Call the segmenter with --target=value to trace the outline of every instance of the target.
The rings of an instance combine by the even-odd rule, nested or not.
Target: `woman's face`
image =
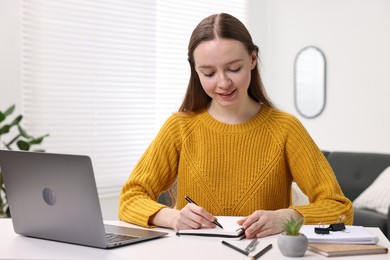
[[[213,105],[228,108],[233,108],[245,104],[249,97],[247,92],[251,78],[251,70],[255,67],[257,58],[255,52],[249,54],[242,43],[236,40],[224,39],[216,39],[209,41],[204,41],[197,46],[194,51],[195,69],[198,75],[203,88],[207,95],[211,97]]]

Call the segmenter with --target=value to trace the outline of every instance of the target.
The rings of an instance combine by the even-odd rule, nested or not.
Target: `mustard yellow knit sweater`
[[[142,156],[122,189],[120,198],[119,219],[147,227],[149,218],[165,206],[155,202],[159,194],[168,189],[177,178],[178,184],[177,209],[182,208],[187,203],[183,196],[187,195],[215,216],[244,216],[252,214],[256,209],[273,210],[285,208],[294,208],[303,215],[307,224],[333,223],[343,215],[345,224],[353,224],[353,210],[351,202],[344,197],[333,172],[325,157],[299,121],[293,116],[275,109],[263,106],[259,113],[252,119],[242,124],[230,125],[219,122],[210,116],[207,111],[189,116],[181,113],[174,114],[167,120],[154,140]],[[291,184],[294,179],[309,198],[310,205],[291,207]]]

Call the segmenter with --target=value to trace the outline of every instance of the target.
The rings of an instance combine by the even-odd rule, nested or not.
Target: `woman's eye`
[[[211,77],[216,73],[212,72],[210,73],[203,73],[205,77]]]
[[[242,67],[240,67],[233,69],[229,69],[229,71],[234,72],[239,72],[241,68]]]

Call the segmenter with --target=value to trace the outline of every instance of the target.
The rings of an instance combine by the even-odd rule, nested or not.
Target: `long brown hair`
[[[217,38],[238,40],[243,43],[250,55],[255,51],[258,58],[259,48],[253,43],[251,35],[243,23],[239,20],[231,15],[224,13],[215,14],[205,18],[199,23],[193,31],[188,46],[188,59],[191,69],[191,73],[186,93],[182,104],[179,109],[180,112],[196,112],[207,108],[212,99],[210,98],[203,89],[197,73],[195,70],[195,63],[193,55],[194,51],[199,44],[204,41],[209,41]],[[274,106],[267,96],[262,82],[257,64],[251,72],[251,79],[248,90],[248,95],[257,102],[272,107]]]

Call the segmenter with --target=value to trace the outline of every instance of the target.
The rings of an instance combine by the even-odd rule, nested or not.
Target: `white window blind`
[[[42,146],[47,152],[91,155],[94,166],[95,174],[100,196],[118,196],[121,187],[138,160],[168,116],[178,109],[186,89],[189,75],[189,68],[187,60],[187,46],[190,35],[195,25],[204,17],[212,13],[229,12],[245,22],[246,12],[246,1],[210,1],[134,0],[129,1],[121,0],[22,0],[21,15],[22,61],[22,111],[25,116],[26,128],[35,135],[50,133]]]

